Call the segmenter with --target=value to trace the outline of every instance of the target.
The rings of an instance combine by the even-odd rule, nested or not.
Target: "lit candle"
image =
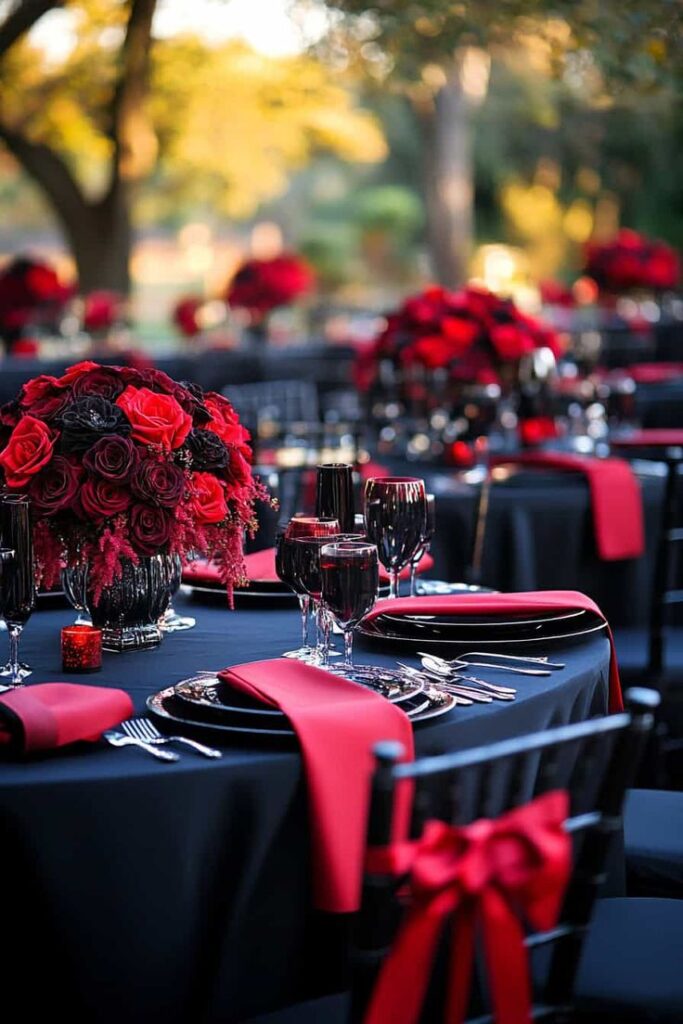
[[[102,631],[90,625],[72,625],[61,629],[62,666],[64,671],[84,673],[98,671],[102,664]]]

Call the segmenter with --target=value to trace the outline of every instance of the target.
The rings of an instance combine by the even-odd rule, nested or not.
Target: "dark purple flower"
[[[147,458],[139,462],[136,467],[131,480],[131,488],[134,494],[151,504],[172,508],[177,506],[182,496],[186,486],[186,477],[182,470],[173,463]]]
[[[137,552],[142,555],[155,555],[169,542],[171,521],[167,512],[160,508],[142,504],[134,504],[130,512],[130,539]]]
[[[138,461],[138,452],[134,443],[127,437],[113,434],[101,437],[83,457],[83,464],[86,469],[95,474],[112,481],[128,481]]]

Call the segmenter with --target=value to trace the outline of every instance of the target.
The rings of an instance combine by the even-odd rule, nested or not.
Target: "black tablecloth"
[[[0,766],[0,806],[3,824],[0,863],[4,884],[0,955],[3,1001],[20,1000],[24,1019],[63,1012],[71,1022],[197,1024],[239,1022],[337,982],[346,922],[311,913],[305,792],[298,752],[233,746],[219,762],[184,754],[178,764],[160,764],[139,751],[97,745]],[[543,680],[513,676],[519,689],[518,701],[461,708],[416,730],[418,753],[467,747],[606,712],[608,644],[601,634],[578,646],[553,650],[567,668]],[[191,602],[198,628],[167,637],[158,651],[106,656],[103,671],[85,681],[128,688],[141,711],[147,694],[204,668],[217,668],[247,660],[277,656],[298,638],[297,611],[248,608],[232,612]],[[33,681],[64,679],[59,670],[59,628],[74,617],[66,611],[37,611],[26,628],[22,653],[35,669]],[[358,645],[357,657],[386,661],[391,657]],[[180,597],[175,606],[186,611],[189,603]],[[28,974],[35,983],[19,982]]]

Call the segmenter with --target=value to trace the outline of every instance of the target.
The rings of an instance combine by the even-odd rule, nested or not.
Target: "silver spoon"
[[[517,693],[516,689],[491,683],[480,678],[466,675],[460,672],[454,672],[450,667],[443,664],[437,660],[432,656],[423,656],[421,662],[424,668],[446,678],[458,678],[475,684],[497,695],[508,697],[514,697]]]
[[[540,669],[522,668],[515,666],[498,664],[487,662],[471,660],[467,661],[459,658],[448,660],[440,658],[434,655],[425,654],[425,652],[417,652],[419,656],[433,658],[452,669],[456,671],[460,669],[466,669],[471,666],[484,667],[488,669],[495,670],[505,671],[523,675],[534,676],[550,676],[552,672],[548,669]]]

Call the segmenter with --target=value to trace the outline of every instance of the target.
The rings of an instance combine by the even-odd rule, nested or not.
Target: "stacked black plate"
[[[359,627],[361,634],[368,639],[398,644],[419,649],[423,646],[440,646],[455,649],[500,650],[508,647],[518,648],[539,644],[548,645],[580,642],[590,635],[606,629],[606,622],[592,611],[576,610],[490,615],[455,614],[450,615],[414,614],[397,615],[387,611]]]
[[[261,740],[279,744],[291,745],[295,740],[295,734],[286,716],[278,709],[268,707],[231,687],[210,673],[200,674],[161,691],[148,698],[147,709],[167,731],[172,730],[190,735],[211,735],[216,741],[248,741]],[[399,705],[414,722],[423,721],[443,714],[454,706],[454,701],[436,693],[424,694],[422,682],[404,679],[398,682],[398,672],[387,670],[384,684],[379,678],[378,683],[387,699]]]

